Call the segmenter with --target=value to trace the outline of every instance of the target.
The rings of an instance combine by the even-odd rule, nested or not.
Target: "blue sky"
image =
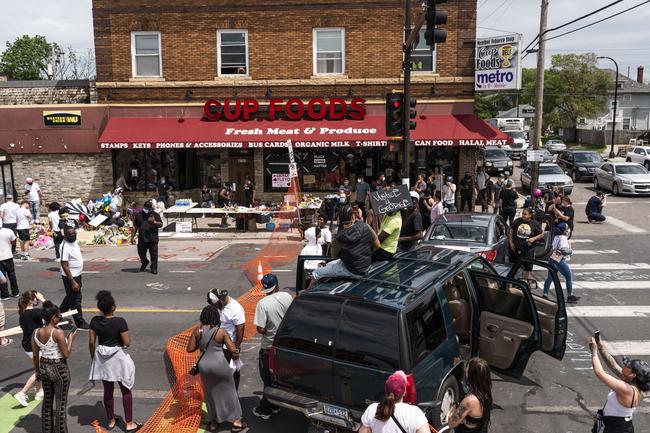
[[[91,0],[65,0],[61,2],[46,0],[27,0],[13,1],[5,0],[0,17],[0,49],[4,48],[4,42],[25,34],[41,34],[65,47],[71,46],[80,51],[93,47]],[[647,25],[650,20],[650,3],[633,11],[585,30],[551,41],[547,45],[549,55],[573,52],[593,51],[616,58],[623,74],[630,67],[632,76],[636,78],[636,69],[640,64],[646,67],[646,76],[650,78],[650,46],[647,42]],[[539,27],[539,11],[541,0],[478,0],[478,37],[502,33],[506,31],[522,33],[525,45],[537,34]],[[549,8],[549,26],[555,26],[611,2],[611,0],[551,0]],[[640,3],[642,0],[626,0],[618,5],[584,22],[584,24]],[[529,55],[524,64],[529,67],[535,65],[535,55]],[[603,62],[603,67],[610,67],[611,63]]]

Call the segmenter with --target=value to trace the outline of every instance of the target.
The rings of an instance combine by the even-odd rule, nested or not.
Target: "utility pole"
[[[539,47],[537,55],[537,72],[536,92],[535,115],[535,124],[533,150],[540,150],[543,116],[544,82],[545,58],[545,41],[547,26],[547,16],[549,0],[542,0],[541,5],[541,10],[539,38]],[[538,187],[539,175],[539,161],[533,161],[531,177],[531,194],[534,189]]]
[[[410,105],[411,54],[412,48],[412,44],[405,43],[403,48],[404,56],[403,72],[404,74],[403,91],[405,115],[403,117],[404,124],[403,129],[403,162],[402,167],[405,179],[410,179],[410,120],[408,112]],[[412,19],[411,0],[405,0],[405,16],[404,41],[410,41]]]
[[[613,119],[610,148],[609,158],[614,158],[616,155],[614,151],[615,136],[616,128],[616,116],[618,105],[618,87],[619,69],[618,64],[612,57],[604,56],[598,56],[597,59],[606,59],[610,60],[614,63],[615,67],[615,75],[616,73],[615,82],[615,89],[613,115]]]

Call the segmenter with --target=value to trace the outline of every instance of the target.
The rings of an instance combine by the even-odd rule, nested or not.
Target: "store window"
[[[211,150],[197,150],[199,186],[206,185],[213,188],[220,187],[221,185],[221,162],[220,155]]]
[[[430,47],[426,44],[425,37],[426,28],[422,28],[419,32],[419,39],[411,54],[411,66],[412,72],[417,73],[419,72],[424,73],[431,73],[436,72],[436,51],[432,51]]]
[[[226,75],[231,76],[249,76],[248,59],[248,35],[247,30],[218,30],[217,34],[218,52],[218,75],[222,76]]]
[[[313,65],[314,75],[322,75],[343,74],[345,70],[345,30],[342,28],[324,28],[313,30]]]
[[[175,189],[189,189],[198,187],[198,172],[196,168],[198,164],[196,150],[158,150],[154,151],[144,150],[113,151],[114,175],[114,182],[123,175],[131,191],[155,191],[158,183],[163,176],[172,184]]]
[[[132,71],[133,77],[162,77],[161,43],[161,36],[160,32],[131,32]]]

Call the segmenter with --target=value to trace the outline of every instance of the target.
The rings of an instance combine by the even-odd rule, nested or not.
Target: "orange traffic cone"
[[[262,287],[261,286],[261,282],[263,278],[264,274],[263,275],[263,270],[262,266],[261,261],[258,261],[257,274],[258,286]]]

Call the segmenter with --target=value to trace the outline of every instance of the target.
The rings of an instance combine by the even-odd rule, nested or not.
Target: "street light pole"
[[[540,150],[543,121],[543,113],[545,58],[545,51],[547,27],[548,0],[542,0],[541,5],[541,9],[539,39],[539,47],[537,55],[536,86],[535,117],[535,123],[533,149]],[[531,170],[531,197],[534,189],[538,188],[539,180],[539,162],[533,160]]]
[[[410,90],[411,68],[411,56],[412,46],[405,44],[403,47],[403,60],[404,58],[403,69],[404,78],[403,85],[403,161],[402,167],[403,173],[403,179],[399,179],[404,183],[404,179],[410,179],[410,119],[409,115],[410,111]],[[412,15],[411,0],[405,0],[405,10],[404,41],[410,40],[412,20]]]
[[[617,62],[613,58],[606,56],[598,56],[597,59],[606,59],[610,60],[614,63],[616,71],[615,72],[616,75],[615,80],[614,108],[613,117],[613,121],[612,128],[610,150],[609,158],[614,158],[615,156],[614,148],[616,125],[617,102],[618,98],[618,86],[619,68]]]

